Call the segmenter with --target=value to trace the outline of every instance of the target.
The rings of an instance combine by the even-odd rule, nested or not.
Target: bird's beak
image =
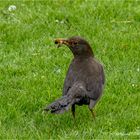
[[[69,44],[68,40],[63,38],[57,38],[59,39],[55,39],[55,44],[59,44],[58,45],[57,47],[61,47],[62,43],[63,44],[68,46]]]

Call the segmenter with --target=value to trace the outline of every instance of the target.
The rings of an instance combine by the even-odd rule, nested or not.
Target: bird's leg
[[[95,112],[91,109],[89,109],[94,119],[95,119]]]
[[[97,101],[95,101],[91,99],[90,98],[89,109],[90,111],[94,119],[95,119],[95,113],[93,111],[93,107],[95,106],[96,102]]]
[[[75,118],[75,104],[73,104],[71,109],[74,120]]]

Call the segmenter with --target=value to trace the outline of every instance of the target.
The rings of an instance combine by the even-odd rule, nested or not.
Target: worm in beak
[[[68,45],[70,44],[68,43],[67,39],[59,38],[57,40],[56,38],[54,42],[56,43],[54,44],[59,44],[57,46],[58,48],[62,46],[63,44]]]

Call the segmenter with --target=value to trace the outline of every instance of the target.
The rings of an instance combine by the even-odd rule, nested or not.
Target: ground
[[[140,65],[140,1],[136,0],[131,1],[121,0],[107,1],[109,0],[60,0],[34,1],[9,1],[0,1],[0,139],[87,139],[111,139],[109,138],[118,139],[140,139]],[[60,115],[53,115],[44,113],[43,109],[45,106],[61,96],[63,84],[67,69],[73,56],[67,47],[57,49],[54,44],[54,39],[60,37],[70,37],[78,34],[88,40],[91,45],[94,52],[95,56],[104,66],[106,77],[106,82],[103,96],[95,108],[96,116],[96,121],[92,118],[87,106],[76,107],[76,120],[73,119],[70,111]]]

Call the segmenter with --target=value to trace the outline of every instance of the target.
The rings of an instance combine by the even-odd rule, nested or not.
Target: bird
[[[72,36],[74,37],[66,38],[59,38],[55,39],[55,44],[57,44],[57,47],[66,46],[69,48],[73,55],[73,58],[68,69],[64,83],[63,89],[62,96],[46,107],[45,106],[45,111],[49,111],[50,113],[59,114],[63,113],[67,111],[71,108],[72,115],[75,119],[75,111],[76,105],[82,106],[83,105],[88,105],[88,107],[93,117],[95,118],[95,114],[93,110],[97,102],[98,102],[102,95],[104,87],[105,81],[105,75],[103,66],[95,57],[91,47],[89,43],[83,38],[79,36]]]

